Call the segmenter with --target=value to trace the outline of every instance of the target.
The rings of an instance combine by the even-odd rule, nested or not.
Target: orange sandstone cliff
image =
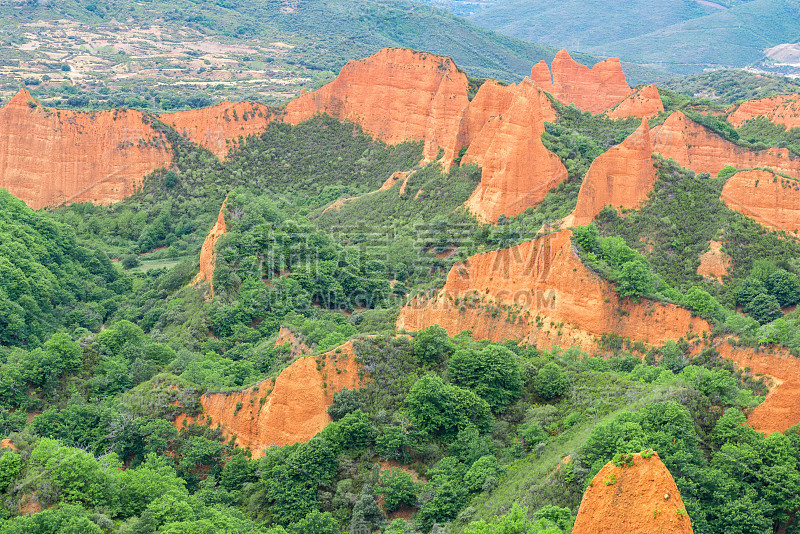
[[[440,147],[446,148],[445,159],[452,159],[454,155],[446,140],[458,131],[462,112],[469,103],[467,94],[468,82],[465,74],[459,71],[452,59],[440,56],[403,49],[384,49],[369,57],[347,63],[334,81],[316,91],[304,94],[287,104],[284,120],[292,124],[296,124],[324,112],[340,120],[348,120],[358,123],[369,134],[390,144],[416,139],[425,141],[424,155],[427,160],[435,159]]]
[[[740,368],[749,368],[754,373],[772,378],[774,382],[764,402],[754,408],[747,418],[747,424],[758,431],[770,434],[777,432],[784,432],[800,422],[800,361],[787,351],[775,349],[772,353],[762,350],[758,352],[746,347],[734,347],[726,340],[715,347],[722,358],[733,361]]]
[[[237,103],[223,102],[210,107],[160,115],[160,118],[189,140],[208,149],[221,159],[227,155],[231,147],[231,142],[243,136],[257,135],[264,131],[273,117],[268,107],[258,103],[242,102]]]
[[[567,178],[567,171],[557,156],[546,149],[541,140],[545,120],[553,115],[552,107],[542,105],[544,96],[539,88],[529,79],[525,79],[519,85],[506,87],[493,83],[488,83],[481,87],[465,116],[465,122],[470,121],[462,129],[462,139],[469,140],[469,147],[462,161],[466,163],[474,162],[482,166],[481,181],[466,203],[467,208],[481,221],[496,222],[501,214],[511,217],[542,201],[549,190]]]
[[[331,421],[326,409],[333,403],[333,394],[345,388],[358,388],[361,383],[351,341],[339,348],[317,357],[300,357],[280,373],[275,380],[269,379],[242,391],[230,393],[207,393],[201,397],[203,412],[196,419],[181,415],[174,423],[179,429],[185,422],[208,422],[215,427],[218,423],[226,436],[234,436],[238,445],[251,451],[254,458],[262,457],[266,447],[308,441]]]
[[[607,111],[606,114],[610,119],[621,119],[631,117],[654,117],[664,109],[657,87],[652,84],[640,88],[634,91],[618,104]]]
[[[573,213],[565,222],[570,226],[579,226],[587,224],[606,206],[610,205],[615,208],[635,208],[646,199],[656,180],[656,174],[652,159],[652,150],[648,122],[645,117],[640,127],[622,143],[613,147],[593,161],[581,186],[576,207]]]
[[[729,208],[737,211],[770,228],[782,230],[794,235],[800,235],[800,182],[782,177],[771,172],[762,170],[739,171],[728,179],[721,192],[721,198]]]
[[[118,201],[133,193],[145,175],[170,163],[172,156],[171,149],[164,138],[149,125],[144,122],[142,113],[134,110],[112,110],[96,112],[80,112],[47,108],[37,105],[27,91],[22,90],[0,109],[0,185],[35,209],[67,202],[92,202],[104,204]]]
[[[761,115],[774,123],[783,125],[790,129],[796,127],[800,127],[800,93],[790,95],[780,95],[769,98],[747,101],[742,103],[737,107],[728,109],[733,112],[728,116],[728,121],[738,128],[745,122]]]
[[[740,168],[768,167],[800,179],[800,159],[792,159],[787,149],[772,148],[762,151],[749,150],[738,146],[693,121],[680,111],[675,111],[662,125],[654,127],[651,133],[654,152],[659,152],[666,158],[672,158],[685,167],[697,172],[707,172],[715,176],[723,168],[729,165]]]
[[[611,332],[650,344],[660,344],[667,340],[676,340],[690,332],[697,334],[711,329],[708,323],[692,316],[689,311],[673,305],[645,301],[638,303],[620,299],[610,284],[584,266],[573,249],[570,230],[563,230],[507,249],[475,255],[453,267],[442,290],[433,298],[416,298],[403,307],[396,326],[413,332],[438,323],[452,335],[471,329],[475,338],[496,341],[513,339],[542,348],[577,345],[586,350],[595,350],[599,336]]]
[[[216,244],[220,236],[224,235],[227,229],[224,212],[225,207],[223,203],[216,222],[205,239],[201,249],[200,260],[200,270],[192,282],[193,286],[207,280],[213,296],[213,275],[215,267],[216,251]]]
[[[572,532],[576,534],[644,534],[663,533],[690,534],[694,531],[674,479],[657,454],[653,453],[648,459],[639,454],[633,454],[633,465],[617,466],[610,462],[603,467],[588,486],[581,502]]]
[[[625,99],[631,92],[618,58],[609,58],[590,67],[580,64],[573,60],[567,51],[562,49],[556,55],[551,65],[552,78],[545,62],[540,62],[532,68],[531,79],[552,95],[557,100],[565,105],[574,104],[583,111],[588,111],[594,114],[601,113]]]

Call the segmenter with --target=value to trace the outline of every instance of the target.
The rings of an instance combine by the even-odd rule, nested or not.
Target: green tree
[[[710,318],[714,316],[719,308],[719,303],[707,292],[696,286],[692,286],[686,293],[684,299],[684,303],[686,307],[703,317]]]
[[[445,438],[453,438],[458,431],[472,425],[482,431],[488,430],[491,419],[491,412],[488,403],[473,392],[451,384],[446,384],[436,375],[426,375],[418,380],[412,387],[406,399],[407,410],[409,418],[417,428]]]
[[[338,534],[340,529],[337,520],[328,512],[320,512],[316,510],[310,512],[301,520],[293,524],[287,529],[290,534]]]
[[[61,369],[67,372],[74,372],[80,369],[82,362],[83,352],[80,346],[67,335],[62,333],[55,333],[44,345],[45,351],[53,355],[57,360]]]
[[[446,360],[454,352],[455,348],[445,329],[437,325],[433,325],[421,331],[415,335],[413,347],[415,356],[421,361],[426,364],[434,364]]]
[[[416,485],[411,475],[397,468],[391,468],[381,472],[380,481],[377,491],[378,494],[383,496],[384,504],[387,512],[392,513],[401,505],[409,507],[415,506],[417,501],[416,490]]]
[[[775,296],[763,294],[759,294],[743,309],[761,324],[766,324],[778,318],[783,316],[779,302]]]
[[[764,283],[753,277],[747,277],[739,284],[734,292],[734,296],[736,305],[744,307],[748,305],[758,294],[767,294],[768,291]]]
[[[551,362],[544,366],[539,372],[535,378],[534,383],[534,388],[539,395],[546,400],[551,400],[563,394],[569,387],[569,379],[557,364]]]
[[[641,261],[628,261],[622,265],[617,284],[617,290],[622,297],[639,296],[649,295],[652,291],[653,285],[653,278],[647,265]]]
[[[521,374],[521,368],[516,355],[510,349],[497,345],[489,345],[482,350],[464,349],[456,351],[450,359],[449,366],[449,372],[451,381],[458,386],[470,389],[487,401],[494,412],[500,412],[512,401],[519,396],[523,384]]]
[[[800,283],[795,275],[779,268],[767,277],[766,287],[770,294],[777,299],[781,307],[789,306],[797,303],[800,299]]]
[[[335,422],[343,417],[355,411],[364,408],[363,403],[357,390],[352,390],[348,388],[343,388],[342,390],[334,394],[333,403],[328,409],[328,413]]]

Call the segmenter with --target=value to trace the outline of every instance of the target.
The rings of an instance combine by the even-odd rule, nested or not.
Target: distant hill
[[[533,42],[566,47],[604,56],[618,56],[627,61],[666,69],[676,73],[689,73],[716,66],[741,67],[761,61],[764,57],[764,50],[782,43],[793,42],[800,32],[800,3],[795,0],[724,0],[720,1],[682,0],[673,2],[629,1],[590,1],[570,0],[554,3],[543,0],[496,0],[491,6],[471,16],[471,20],[480,26]]]
[[[204,2],[184,0],[137,2],[130,0],[99,0],[90,3],[68,0],[61,2],[13,2],[0,5],[0,18],[4,23],[0,36],[0,96],[9,96],[25,83],[43,102],[61,107],[131,107],[165,110],[202,107],[216,100],[255,100],[277,104],[298,93],[302,87],[312,88],[323,84],[349,60],[370,55],[383,47],[404,47],[450,56],[470,76],[512,82],[521,80],[539,60],[551,61],[558,49],[492,32],[438,8],[404,0],[274,0],[266,2],[251,0]],[[626,69],[633,84],[664,77],[632,65]],[[592,65],[601,58],[579,53],[573,55],[578,62]],[[64,82],[80,90],[64,89]]]

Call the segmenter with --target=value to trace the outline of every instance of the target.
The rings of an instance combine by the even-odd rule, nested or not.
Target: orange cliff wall
[[[224,212],[224,202],[219,213],[218,218],[209,233],[206,237],[202,246],[200,256],[200,270],[194,279],[190,284],[195,285],[205,281],[208,281],[212,296],[213,294],[213,275],[215,267],[216,251],[216,245],[219,237],[225,234],[227,230]]]
[[[666,158],[672,158],[685,167],[697,172],[707,172],[714,176],[724,167],[730,165],[741,168],[768,167],[800,179],[800,159],[791,159],[787,149],[772,148],[762,151],[754,151],[739,147],[693,121],[681,112],[676,110],[662,125],[654,127],[651,133],[654,152],[660,153]]]
[[[266,447],[308,441],[331,421],[326,409],[333,403],[333,395],[346,387],[352,389],[360,387],[359,367],[355,360],[352,342],[348,342],[341,347],[316,357],[299,357],[274,380],[269,379],[243,391],[230,393],[208,393],[201,397],[203,412],[197,419],[180,415],[174,424],[180,429],[185,422],[210,422],[213,427],[220,424],[225,436],[235,436],[237,445],[251,450],[254,458],[262,457]]]
[[[633,465],[618,466],[608,462],[594,478],[584,493],[573,528],[572,534],[615,534],[623,532],[627,534],[643,534],[662,533],[689,534],[693,532],[690,520],[673,477],[656,453],[647,459],[638,454],[633,454]]]
[[[747,418],[747,424],[755,430],[769,434],[786,431],[800,422],[800,361],[787,351],[776,350],[768,353],[765,348],[758,353],[750,348],[733,346],[725,339],[715,347],[721,357],[732,361],[740,368],[750,368],[752,373],[769,377],[774,379],[773,385],[764,401],[753,409]]]
[[[210,107],[160,115],[160,118],[189,140],[208,149],[221,159],[225,157],[232,146],[231,142],[242,136],[257,135],[263,132],[273,117],[269,108],[261,104],[248,102],[231,103],[226,101]]]
[[[609,58],[596,64],[592,68],[580,64],[573,60],[567,51],[562,49],[556,55],[551,65],[552,78],[545,62],[541,62],[532,68],[531,79],[553,95],[555,99],[565,105],[574,104],[581,109],[595,114],[603,112],[626,98],[631,92],[618,58]]]
[[[783,125],[790,129],[796,127],[800,127],[800,93],[791,95],[779,95],[774,97],[743,102],[737,108],[731,107],[732,112],[728,117],[729,122],[738,128],[745,122],[761,115],[774,123]]]
[[[612,286],[582,264],[572,247],[570,230],[563,230],[508,249],[475,255],[451,269],[444,287],[434,298],[413,300],[401,310],[396,327],[412,331],[438,324],[454,335],[464,330],[472,330],[474,338],[496,341],[513,339],[542,348],[577,345],[588,351],[597,348],[597,339],[605,333],[614,332],[621,336],[651,344],[660,344],[667,340],[676,340],[690,332],[697,334],[710,330],[709,323],[692,317],[689,311],[673,305],[644,301],[637,304],[619,299]]]
[[[80,112],[28,106],[33,100],[28,91],[22,90],[0,109],[0,185],[35,209],[67,202],[92,202],[106,204],[121,200],[134,192],[145,176],[156,169],[169,165],[173,157],[167,141],[143,121],[143,113],[132,110],[112,110],[96,112]]]
[[[656,172],[652,160],[652,148],[648,123],[645,117],[640,127],[622,143],[613,147],[594,160],[581,186],[575,210],[564,222],[569,226],[580,226],[590,223],[605,206],[610,205],[616,208],[636,208],[642,201],[646,200],[656,180]]]
[[[425,140],[424,156],[428,160],[435,159],[440,146],[446,149],[445,160],[453,159],[453,144],[446,141],[458,131],[462,112],[469,103],[467,94],[468,82],[465,74],[459,71],[450,58],[403,49],[384,49],[369,57],[349,62],[343,67],[335,80],[318,90],[301,96],[287,104],[284,120],[295,125],[322,111],[338,119],[356,122],[369,134],[390,144],[396,144],[410,139]]]
[[[795,236],[800,235],[800,182],[788,179],[768,171],[761,170],[739,171],[728,179],[721,192],[721,198],[729,208],[735,210],[767,227],[778,230],[783,230]]]
[[[501,214],[511,217],[542,201],[549,190],[567,178],[567,171],[557,156],[546,149],[541,140],[545,120],[553,120],[554,112],[540,89],[528,79],[524,79],[519,85],[504,87],[490,82],[482,86],[465,114],[472,121],[469,126],[471,141],[462,163],[478,163],[482,168],[481,181],[466,203],[467,209],[481,221],[496,222]]]
[[[610,119],[621,119],[631,117],[654,117],[664,110],[663,104],[656,85],[650,84],[636,90],[618,104],[607,111],[606,114]]]

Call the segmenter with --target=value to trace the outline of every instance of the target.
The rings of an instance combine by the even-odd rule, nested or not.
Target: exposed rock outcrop
[[[469,147],[462,161],[466,163],[475,162],[482,166],[481,181],[466,203],[467,208],[481,221],[495,222],[501,214],[511,217],[542,201],[549,190],[567,178],[567,171],[557,156],[545,148],[541,140],[546,116],[550,117],[553,112],[549,104],[543,109],[542,99],[546,97],[534,83],[527,79],[518,85],[502,87],[494,83],[488,83],[481,87],[463,121],[460,136]]]
[[[610,462],[603,467],[588,486],[581,502],[572,532],[576,534],[642,534],[665,533],[689,534],[693,532],[690,519],[672,476],[657,454],[653,453],[648,459],[639,454],[633,454],[633,465],[618,466]]]
[[[652,160],[652,150],[648,122],[646,117],[639,128],[635,131],[622,143],[613,147],[594,160],[581,186],[575,210],[564,222],[569,226],[579,226],[587,224],[606,206],[617,208],[635,208],[646,199],[656,180],[656,172]]]
[[[791,95],[779,95],[774,97],[743,102],[737,107],[730,108],[729,122],[738,128],[745,122],[761,115],[774,123],[783,125],[790,129],[796,127],[800,127],[800,93]]]
[[[207,280],[212,296],[213,294],[213,275],[215,267],[216,251],[216,244],[219,237],[226,233],[227,229],[224,212],[225,205],[223,203],[216,221],[214,225],[206,237],[202,246],[200,256],[200,269],[191,284],[196,285]]]
[[[800,361],[787,351],[776,350],[769,352],[765,350],[755,352],[749,347],[735,347],[725,341],[715,347],[722,358],[734,361],[739,368],[749,368],[754,373],[773,378],[775,383],[762,403],[754,408],[747,418],[747,424],[755,430],[769,434],[786,431],[800,422]]]
[[[726,253],[721,250],[723,242],[712,240],[709,245],[709,250],[703,253],[700,257],[700,263],[697,270],[697,274],[702,276],[707,279],[712,280],[721,281],[723,276],[728,275],[732,260]]]
[[[707,172],[714,176],[723,168],[729,165],[741,168],[768,167],[800,179],[800,159],[792,159],[787,149],[772,148],[762,151],[753,151],[736,145],[693,121],[680,111],[676,111],[661,125],[653,128],[651,133],[654,152],[660,153],[666,158],[672,158],[683,166],[698,172]]]
[[[133,110],[112,110],[96,112],[81,112],[46,108],[38,105],[27,91],[22,90],[0,109],[0,185],[35,209],[71,202],[91,202],[105,204],[121,200],[135,191],[145,175],[170,163],[173,153],[166,140],[147,123],[141,112]]]
[[[721,192],[721,198],[729,208],[735,210],[767,227],[778,230],[783,230],[793,235],[800,235],[800,181],[788,179],[768,171],[761,170],[740,171],[728,179]]]
[[[455,157],[451,143],[446,142],[458,131],[462,113],[469,103],[467,94],[468,84],[466,75],[458,70],[451,58],[403,49],[384,49],[367,58],[349,62],[343,67],[335,80],[318,90],[301,96],[287,104],[284,120],[294,125],[322,112],[338,119],[356,122],[369,134],[390,144],[394,144],[413,139],[424,140],[424,155],[427,160],[435,159],[441,146],[445,149],[445,161]]]
[[[660,344],[667,340],[676,340],[690,332],[697,334],[710,330],[709,324],[701,319],[692,317],[689,311],[672,305],[645,301],[637,303],[620,299],[611,285],[583,265],[572,247],[570,230],[563,230],[507,249],[475,255],[453,267],[442,290],[434,298],[413,300],[401,310],[397,327],[415,331],[438,323],[452,335],[471,329],[475,338],[496,341],[513,339],[542,348],[577,345],[587,350],[596,349],[598,337],[609,332],[650,344]]]
[[[642,87],[636,90],[630,94],[618,104],[613,107],[606,112],[607,116],[612,119],[621,119],[631,117],[654,117],[664,110],[663,104],[657,88],[653,83]]]
[[[210,422],[213,427],[219,424],[226,437],[234,436],[238,445],[250,450],[255,458],[261,457],[266,447],[308,441],[331,421],[326,409],[333,403],[333,395],[345,388],[358,388],[361,383],[351,341],[341,347],[316,357],[300,357],[280,373],[274,381],[270,379],[242,391],[230,393],[208,393],[201,397],[203,413],[195,418],[180,416],[174,423],[179,428],[194,421]]]
[[[552,79],[543,61],[535,65],[530,73],[532,79],[561,103],[566,105],[573,104],[584,111],[588,111],[594,114],[601,113],[623,100],[630,94],[631,90],[626,81],[625,76],[618,58],[609,58],[590,67],[580,64],[573,60],[567,51],[562,49],[556,55],[551,65]]]
[[[243,136],[257,135],[263,132],[273,117],[269,107],[257,103],[243,102],[235,103],[223,102],[210,107],[160,115],[160,118],[189,140],[208,149],[221,159],[227,155],[232,146],[231,142]]]

